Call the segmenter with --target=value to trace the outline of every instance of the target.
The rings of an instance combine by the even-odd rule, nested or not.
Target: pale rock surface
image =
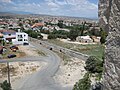
[[[105,69],[103,77],[103,90],[120,90],[120,0],[99,0],[99,19],[101,28],[102,28],[108,32],[107,42],[106,42],[105,59],[105,65],[104,63]]]

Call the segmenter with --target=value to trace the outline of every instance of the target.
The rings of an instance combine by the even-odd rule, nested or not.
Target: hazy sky
[[[19,11],[30,12],[36,14],[43,14],[56,15],[71,16],[80,17],[84,17],[97,18],[98,16],[98,0],[0,0],[0,11],[4,12],[9,11]]]

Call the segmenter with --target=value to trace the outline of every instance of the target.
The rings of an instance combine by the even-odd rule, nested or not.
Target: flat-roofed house
[[[12,30],[0,30],[0,33],[4,34],[3,35],[3,39],[6,41],[13,41],[11,40],[16,38],[16,32]]]
[[[17,33],[16,31],[16,39],[12,39],[12,43],[15,44],[21,44],[28,43],[28,34],[23,32],[18,31]]]
[[[91,36],[86,35],[88,36],[78,36],[76,39],[76,41],[83,43],[93,43],[93,40],[89,37]]]

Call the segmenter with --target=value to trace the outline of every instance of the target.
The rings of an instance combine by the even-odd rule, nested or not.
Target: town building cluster
[[[69,32],[70,30],[69,28],[65,28],[65,27],[69,27],[74,26],[81,25],[85,22],[87,24],[85,25],[90,27],[89,30],[93,30],[93,28],[96,33],[101,29],[98,26],[98,22],[94,20],[85,19],[68,17],[62,17],[54,16],[56,17],[50,16],[41,16],[37,17],[25,17],[21,18],[20,16],[20,18],[16,17],[12,18],[0,18],[0,37],[4,37],[0,40],[5,40],[7,42],[12,42],[14,44],[19,44],[28,43],[28,34],[23,31],[26,31],[31,30],[37,32],[41,32],[41,30],[47,32],[53,32],[55,30],[59,31],[60,30],[61,30]],[[86,43],[93,43],[91,42],[95,41],[99,42],[100,38],[99,37],[95,37],[95,36],[91,38],[90,36],[78,36],[76,39],[76,41]],[[93,40],[94,39],[96,40]]]

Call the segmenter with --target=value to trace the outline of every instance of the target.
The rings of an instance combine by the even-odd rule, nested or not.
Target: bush
[[[64,35],[68,35],[69,32],[62,30],[57,30],[59,31],[55,30],[50,34],[55,34]]]
[[[106,41],[107,34],[101,27],[100,35],[101,33],[101,39],[100,40],[101,44],[104,44]]]
[[[41,33],[30,30],[26,31],[23,32],[27,33],[30,37],[34,38],[37,38],[42,39],[43,37],[41,34]]]
[[[78,82],[74,85],[73,90],[90,90],[91,85],[91,81],[89,77],[89,73],[86,73],[83,78],[84,79],[80,79],[79,82]]]
[[[50,34],[50,31],[48,30],[41,29],[40,32],[46,34]]]
[[[0,85],[3,90],[12,90],[11,87],[11,86],[7,81],[6,79],[1,85]]]
[[[90,72],[93,73],[101,73],[103,70],[103,61],[99,60],[98,58],[94,56],[91,56],[87,59],[85,69]]]
[[[76,37],[78,37],[80,32],[79,30],[73,30],[75,29],[71,30],[70,31],[68,35],[69,38],[74,41],[76,40]]]
[[[67,39],[67,36],[65,35],[61,35],[57,34],[56,37],[58,38]]]
[[[48,39],[56,39],[58,37],[54,34],[49,34],[48,37]]]

